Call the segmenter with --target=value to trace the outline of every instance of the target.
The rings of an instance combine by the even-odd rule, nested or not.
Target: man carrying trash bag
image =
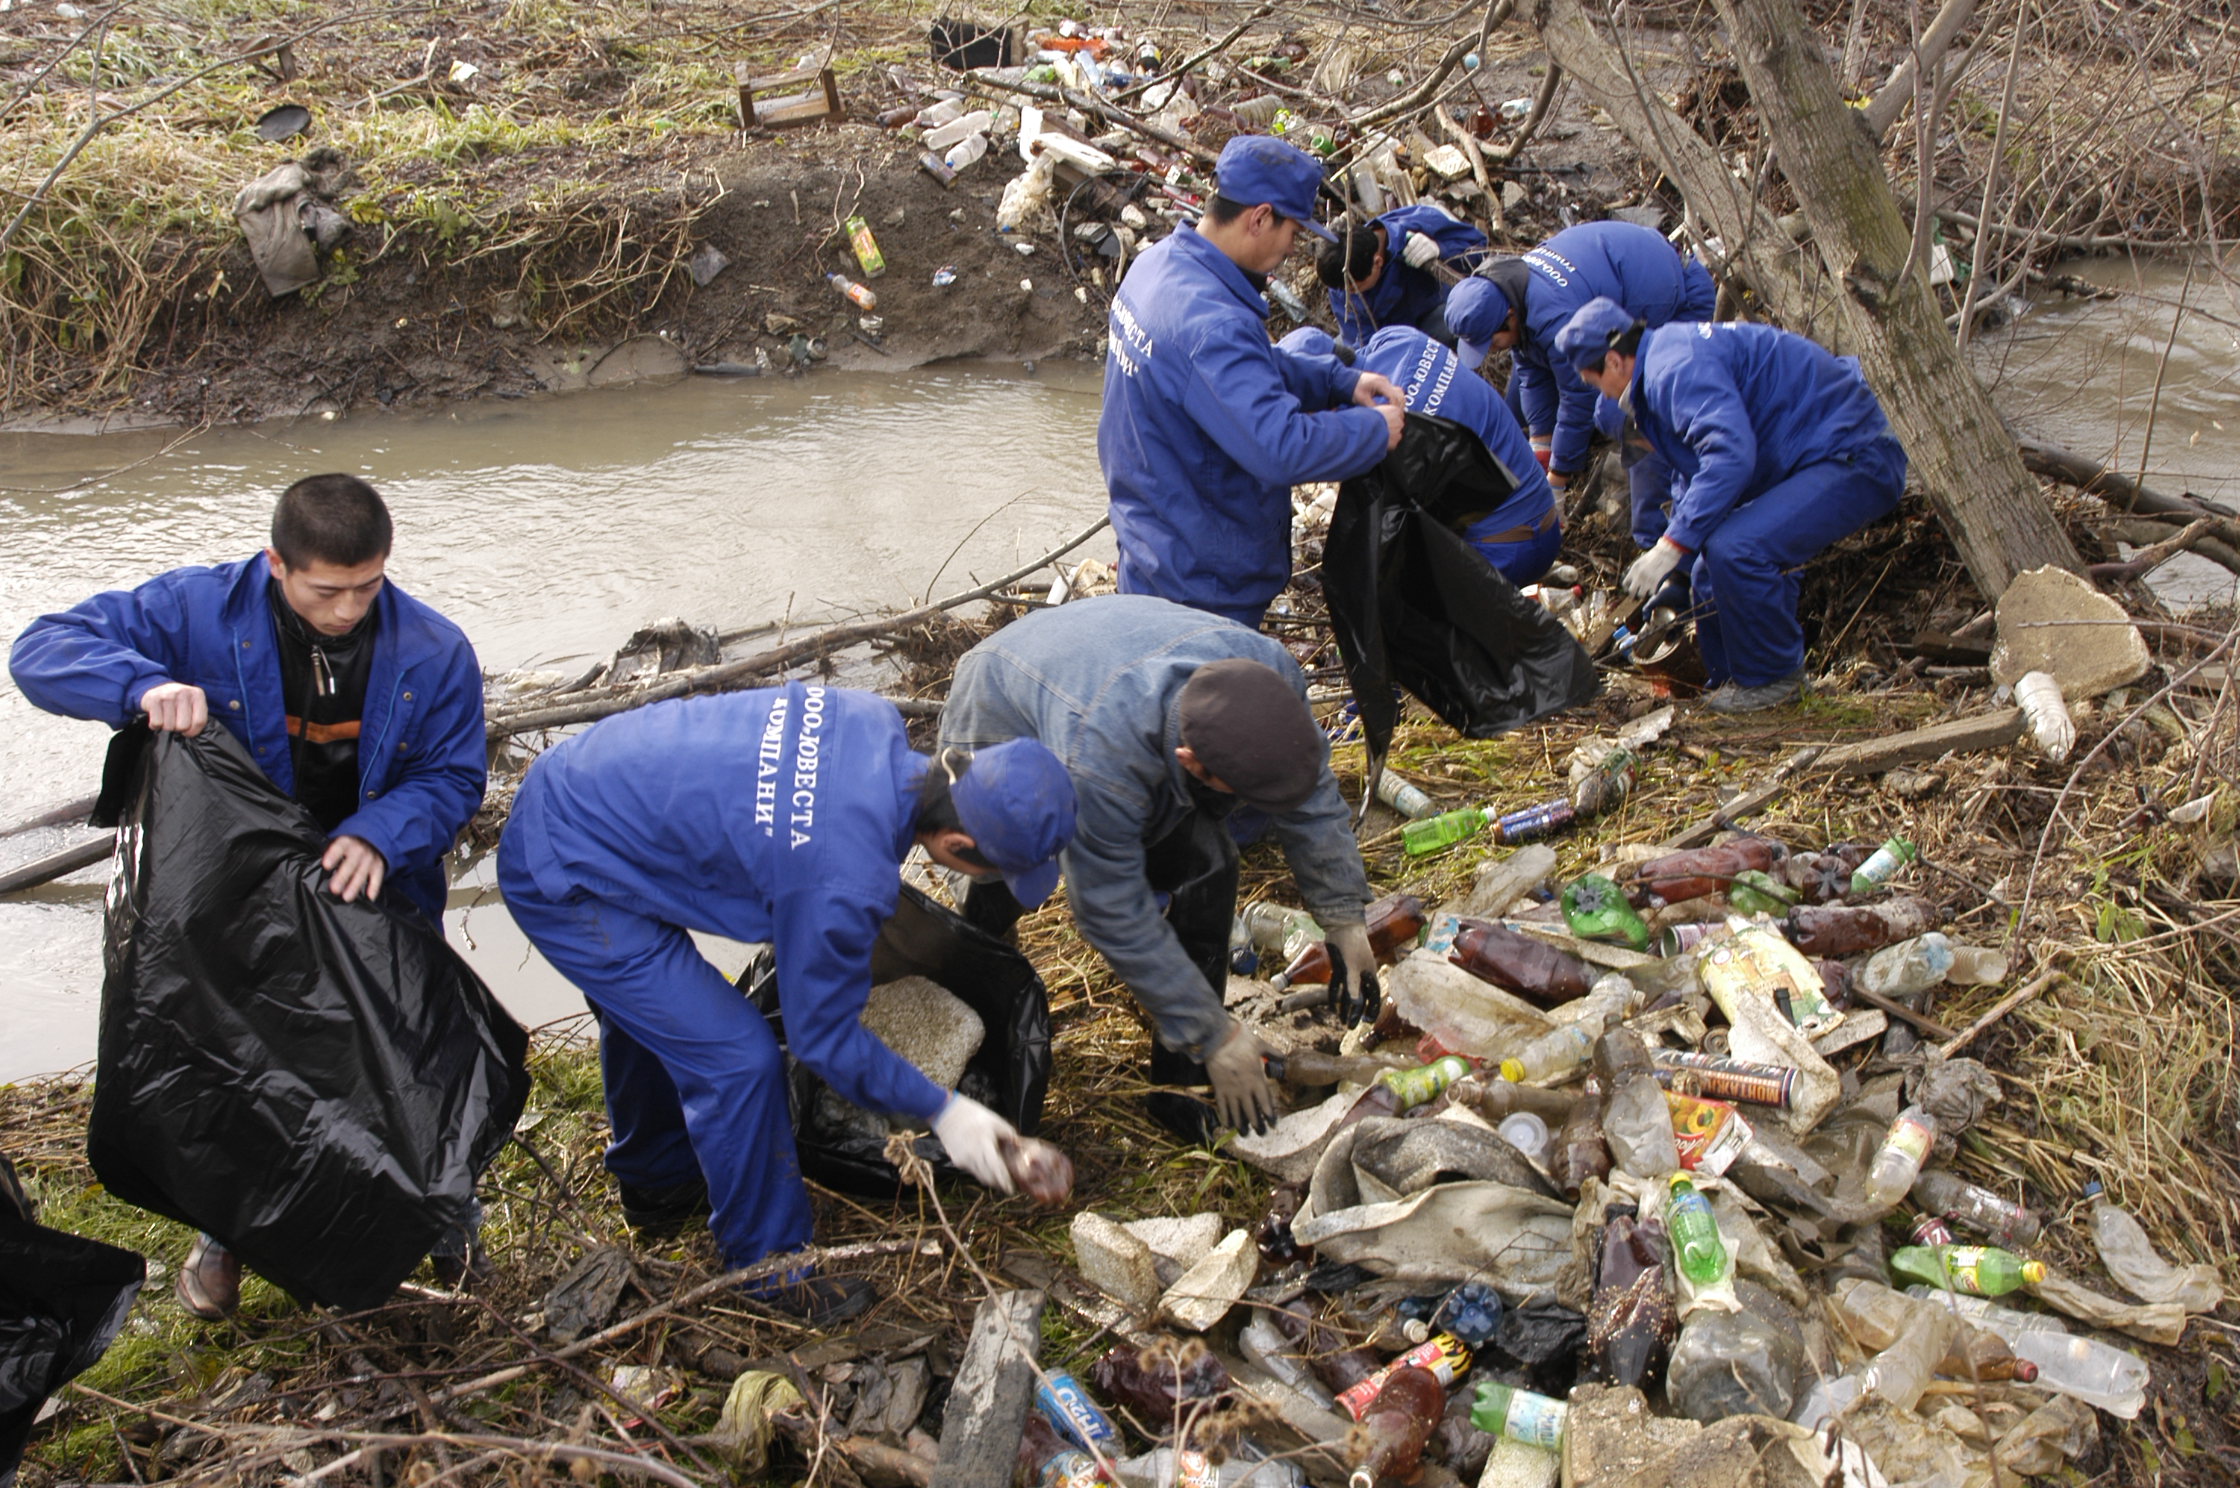
[[[1240,858],[1226,818],[1241,806],[1263,811],[1334,951],[1333,1001],[1350,1022],[1375,1017],[1379,994],[1365,918],[1369,889],[1345,805],[1329,767],[1329,744],[1307,708],[1303,673],[1279,641],[1233,622],[1151,596],[1106,596],[1030,613],[975,646],[958,664],[940,727],[943,746],[981,750],[1011,740],[1035,740],[1061,758],[1080,801],[1079,831],[1063,856],[1070,906],[1083,937],[1106,958],[1154,1023],[1151,1081],[1160,1086],[1211,1085],[1215,1107],[1170,1089],[1152,1095],[1150,1114],[1189,1141],[1209,1139],[1217,1126],[1260,1131],[1278,1115],[1259,1040],[1223,1009]],[[983,930],[1003,934],[1032,903],[981,880],[966,895],[965,918]]]
[[[12,647],[11,673],[29,701],[49,712],[193,737],[212,719],[222,723],[270,785],[306,809],[324,835],[325,892],[348,904],[363,896],[421,921],[439,938],[446,885],[443,858],[481,803],[486,780],[481,675],[472,647],[456,625],[385,580],[394,527],[375,488],[350,475],[329,473],[296,481],[278,499],[267,550],[242,562],[174,570],[129,591],[109,591],[30,624]],[[175,1291],[189,1312],[214,1321],[238,1304],[241,1259],[205,1233],[179,1270]],[[439,1278],[454,1283],[481,1265],[470,1221],[434,1250]],[[138,751],[119,748],[112,760],[137,760]]]
[[[1801,566],[1833,543],[1894,511],[1903,493],[1907,460],[1855,358],[1838,358],[1804,336],[1763,325],[1674,323],[1652,329],[1615,300],[1597,299],[1582,307],[1557,336],[1557,350],[1601,395],[1622,405],[1673,471],[1671,521],[1663,536],[1629,567],[1622,582],[1628,595],[1647,600],[1679,567],[1692,564],[1697,640],[1711,688],[1702,701],[1715,713],[1748,713],[1789,703],[1803,691],[1805,647],[1797,610]]]
[[[874,942],[899,901],[899,867],[915,843],[944,868],[1003,879],[1023,901],[1038,904],[1056,888],[1058,854],[1074,834],[1075,794],[1055,756],[1031,741],[928,758],[910,750],[899,712],[876,695],[797,683],[778,688],[668,701],[602,721],[542,754],[523,779],[499,850],[499,882],[510,912],[534,945],[583,993],[598,1019],[611,1142],[606,1155],[628,1221],[646,1231],[670,1230],[706,1210],[725,1264],[737,1270],[808,1244],[813,1221],[795,1150],[782,1049],[762,1013],[692,945],[691,931],[772,944],[787,1048],[845,1099],[861,1108],[925,1119],[958,1167],[1006,1194],[1014,1185],[1002,1148],[1016,1131],[979,1102],[936,1085],[862,1026]],[[876,1297],[869,1282],[801,1267],[756,1284],[762,1303],[819,1327],[859,1315]]]

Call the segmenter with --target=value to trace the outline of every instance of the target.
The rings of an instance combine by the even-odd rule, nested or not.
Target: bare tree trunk
[[[1737,61],[1812,229],[1822,266],[1796,248],[1719,155],[1637,77],[1623,53],[1598,35],[1576,0],[1538,0],[1534,18],[1549,53],[1675,181],[1705,230],[1722,240],[1733,267],[1784,324],[1856,354],[1975,583],[1993,598],[2021,571],[2049,564],[2081,572],[2082,564],[1985,393],[1953,346],[1921,264],[1909,265],[1912,239],[1865,129],[1839,95],[1816,40],[1800,17],[1776,0],[1716,0],[1734,38]]]

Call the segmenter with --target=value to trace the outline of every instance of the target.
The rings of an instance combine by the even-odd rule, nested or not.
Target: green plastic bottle
[[[1605,875],[1589,873],[1566,885],[1560,897],[1561,908],[1571,932],[1582,939],[1621,942],[1638,951],[1646,951],[1652,941],[1650,932],[1619,886]]]
[[[1404,850],[1408,856],[1422,856],[1440,851],[1477,833],[1496,818],[1498,812],[1490,808],[1467,808],[1409,822],[1404,825],[1402,834]]]
[[[1890,880],[1900,869],[1918,858],[1918,849],[1910,840],[1893,835],[1853,872],[1850,891],[1854,894],[1866,894]]]
[[[1732,1262],[1707,1199],[1684,1174],[1675,1171],[1670,1178],[1670,1194],[1665,1213],[1665,1225],[1684,1274],[1699,1286],[1715,1284],[1727,1275]]]
[[[1478,1429],[1550,1451],[1560,1450],[1566,1426],[1568,1408],[1565,1402],[1488,1379],[1479,1384],[1470,1418]]]
[[[1470,1073],[1472,1066],[1465,1056],[1449,1054],[1422,1066],[1401,1070],[1389,1070],[1378,1077],[1377,1083],[1392,1091],[1398,1098],[1400,1110],[1407,1110],[1436,1098],[1458,1079]]]
[[[1976,1296],[1997,1297],[2043,1280],[2047,1271],[2042,1262],[2024,1259],[2010,1251],[1995,1247],[1949,1244],[1932,1246],[1910,1246],[1899,1249],[1890,1258],[1890,1270],[1904,1279]]]
[[[1764,871],[1752,869],[1737,874],[1728,887],[1727,896],[1730,907],[1735,913],[1751,916],[1760,915],[1783,916],[1799,902],[1799,895]]]

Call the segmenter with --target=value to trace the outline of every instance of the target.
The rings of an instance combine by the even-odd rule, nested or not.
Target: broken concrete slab
[[[2139,678],[2153,662],[2142,635],[2119,604],[2098,592],[2088,580],[2060,568],[2044,567],[2017,576],[1996,603],[1997,640],[1989,663],[1994,680],[2010,687],[2030,671],[2046,671],[2059,680],[2064,697],[2073,702],[2092,697]]]
[[[1248,1231],[1241,1228],[1232,1231],[1159,1298],[1159,1313],[1187,1331],[1202,1332],[1216,1324],[1234,1307],[1251,1285],[1257,1272],[1258,1254]]]
[[[1078,1269],[1084,1280],[1134,1313],[1146,1313],[1156,1306],[1162,1293],[1152,1250],[1142,1241],[1109,1217],[1085,1210],[1075,1216],[1069,1227]]]
[[[1707,1426],[1652,1414],[1639,1389],[1586,1385],[1572,1391],[1563,1454],[1563,1481],[1573,1488],[1819,1488],[1825,1477],[1808,1469],[1803,1459],[1822,1460],[1811,1432],[1790,1423],[1759,1415],[1734,1415]]]
[[[1314,1173],[1326,1137],[1356,1098],[1352,1093],[1339,1092],[1318,1105],[1285,1115],[1271,1130],[1261,1135],[1240,1134],[1231,1141],[1228,1151],[1273,1176],[1279,1183],[1304,1182]]]
[[[1178,1217],[1160,1216],[1126,1222],[1121,1227],[1142,1242],[1153,1252],[1162,1281],[1170,1285],[1215,1248],[1223,1235],[1224,1221],[1220,1215],[1210,1212]]]

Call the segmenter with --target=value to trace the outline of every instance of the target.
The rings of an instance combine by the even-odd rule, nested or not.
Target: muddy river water
[[[1027,371],[993,366],[642,387],[444,412],[177,434],[0,435],[0,639],[11,639],[32,616],[180,564],[232,560],[261,548],[273,498],[293,478],[330,469],[360,473],[384,491],[397,518],[395,580],[463,625],[488,669],[579,669],[658,616],[731,629],[787,616],[797,628],[955,591],[1010,571],[1076,533],[1104,508],[1094,449],[1100,370],[1071,363]],[[2030,431],[2138,474],[2162,489],[2240,500],[2240,309],[2228,284],[2103,261],[2076,272],[2127,291],[2120,301],[2051,304],[1979,349],[2000,400]],[[90,1061],[100,986],[100,908],[105,868],[0,901],[0,1081]],[[92,791],[107,730],[39,713],[0,677],[0,827]],[[447,933],[519,1018],[533,1024],[581,1010],[575,992],[529,951],[496,898],[487,861],[464,868],[455,884]],[[2168,577],[2165,594],[2188,603],[2231,597],[2231,576],[2200,564]],[[69,839],[43,830],[0,840],[0,864],[16,864]],[[737,948],[710,946],[727,970],[744,958]],[[1081,551],[1109,558],[1108,534]],[[2149,436],[2148,400],[2164,366]]]

